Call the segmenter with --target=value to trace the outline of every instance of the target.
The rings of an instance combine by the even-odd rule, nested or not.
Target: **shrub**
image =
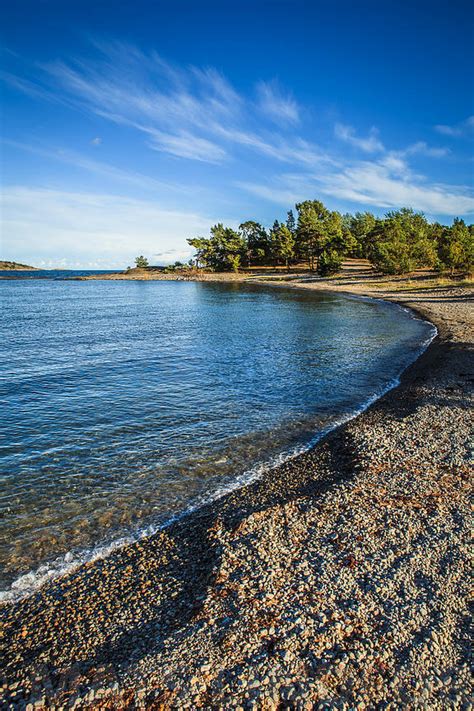
[[[324,250],[319,259],[318,264],[318,273],[323,276],[327,276],[335,273],[339,271],[341,267],[343,259],[342,255],[337,251],[333,249],[332,250]]]

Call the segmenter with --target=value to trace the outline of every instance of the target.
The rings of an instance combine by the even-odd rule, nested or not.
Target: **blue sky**
[[[472,222],[474,210],[473,159],[474,126],[473,9],[469,1],[315,2],[294,0],[207,2],[143,2],[23,0],[2,9],[2,258],[46,266],[105,268],[128,266],[139,252],[158,264],[190,256],[185,238],[207,234],[209,226],[219,220],[234,226],[249,218],[270,225],[299,200],[317,198],[343,212],[369,209],[377,214],[406,205],[448,224],[456,214]]]

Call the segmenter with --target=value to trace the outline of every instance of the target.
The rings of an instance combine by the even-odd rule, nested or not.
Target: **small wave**
[[[79,552],[70,552],[40,566],[35,570],[19,576],[8,589],[0,591],[0,604],[11,604],[31,595],[49,582],[73,572],[81,566],[109,556],[116,550],[149,537],[189,515],[202,507],[220,499],[231,492],[246,486],[257,480],[267,471],[273,469],[311,449],[326,435],[359,415],[388,392],[399,385],[403,372],[421,356],[438,334],[436,326],[406,307],[395,303],[353,294],[350,298],[378,301],[390,304],[410,314],[413,319],[423,321],[431,326],[431,333],[421,344],[413,359],[403,367],[395,378],[368,398],[359,406],[343,414],[316,433],[308,442],[281,453],[270,460],[259,464],[243,473],[208,495],[200,497],[187,508],[158,525],[150,525],[137,531],[133,534],[121,537],[109,543]]]

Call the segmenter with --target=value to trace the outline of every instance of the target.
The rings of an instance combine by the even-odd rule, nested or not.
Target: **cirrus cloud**
[[[357,205],[383,209],[389,209],[407,206],[434,215],[469,215],[474,213],[474,197],[468,188],[427,182],[420,176],[413,173],[402,159],[389,156],[377,161],[355,161],[332,170],[301,174],[295,173],[282,175],[272,181],[263,183],[247,182],[238,182],[239,187],[257,196],[283,206],[305,199],[312,195],[324,195]]]
[[[101,141],[92,140],[93,157],[81,143],[82,156],[75,151],[41,147],[16,144],[19,150],[34,152],[46,161],[59,161],[94,176],[100,192],[95,196],[88,187],[57,190],[36,186],[8,186],[4,194],[6,222],[4,226],[12,259],[31,262],[35,253],[46,259],[64,259],[67,252],[74,263],[89,263],[89,253],[95,253],[105,266],[125,266],[138,251],[148,254],[186,254],[185,237],[207,232],[212,216],[203,214],[203,189],[209,196],[210,211],[219,211],[218,219],[238,223],[249,208],[248,193],[258,198],[250,208],[264,222],[262,200],[287,207],[302,199],[324,196],[351,206],[382,210],[407,205],[437,216],[467,215],[474,213],[473,189],[428,177],[425,158],[442,160],[449,156],[450,167],[458,157],[446,148],[412,138],[407,147],[394,149],[376,127],[355,127],[348,123],[307,125],[312,112],[295,101],[290,92],[275,82],[252,81],[257,93],[240,93],[220,71],[212,67],[177,66],[157,55],[119,42],[96,42],[94,55],[57,61],[33,67],[27,77],[3,75],[9,86],[36,100],[44,100],[76,113],[79,122],[85,116],[102,125],[89,135],[107,136],[99,154],[112,157],[112,164],[96,159]],[[133,151],[114,148],[114,140],[122,129],[142,149],[141,165]],[[453,136],[470,128],[472,117],[460,124],[438,132]],[[169,206],[186,203],[186,210],[169,210]],[[315,139],[317,129],[327,140]],[[157,160],[157,154],[177,160]],[[107,123],[115,129],[107,135]],[[289,172],[274,178],[283,168]],[[195,162],[191,171],[185,162]]]
[[[446,136],[455,137],[460,137],[466,135],[470,133],[474,130],[474,115],[473,115],[460,122],[456,124],[452,125],[438,124],[433,127],[437,132],[442,134]]]
[[[368,137],[361,137],[357,136],[354,127],[344,124],[336,123],[334,131],[337,138],[348,143],[361,150],[368,153],[372,153],[381,152],[385,150],[383,143],[378,139],[378,130],[374,127],[371,128]]]
[[[279,124],[297,124],[299,121],[299,111],[297,103],[289,94],[285,94],[279,86],[277,82],[274,80],[270,82],[260,81],[257,85],[258,104],[260,110],[272,120]]]

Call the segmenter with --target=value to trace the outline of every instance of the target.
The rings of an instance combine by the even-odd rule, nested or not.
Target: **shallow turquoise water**
[[[307,445],[314,436],[383,391],[414,358],[433,331],[430,326],[393,305],[339,296],[235,284],[168,282],[61,281],[28,279],[0,282],[0,296],[3,309],[0,389],[2,435],[0,589],[5,589],[20,576],[41,566],[41,574],[83,557],[88,550],[157,525],[242,480],[259,466]],[[27,587],[35,581],[32,575],[17,584]]]

